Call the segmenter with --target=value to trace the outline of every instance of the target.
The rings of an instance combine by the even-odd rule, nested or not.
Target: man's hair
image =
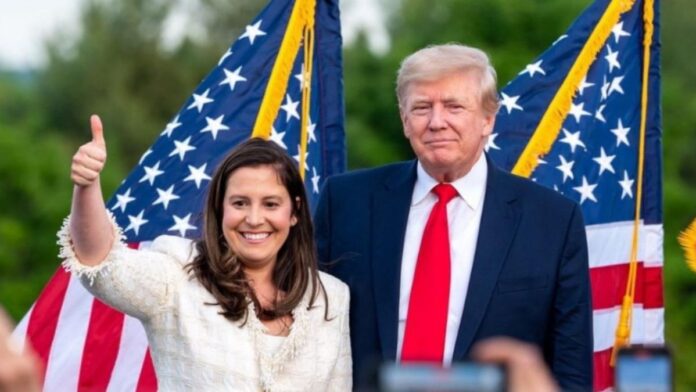
[[[431,81],[456,73],[464,73],[473,72],[478,76],[480,101],[485,114],[494,116],[499,107],[497,88],[497,79],[496,72],[492,66],[487,55],[479,49],[455,43],[439,45],[433,45],[419,50],[404,59],[397,73],[396,92],[400,108],[404,109],[407,91],[410,84],[414,82]]]

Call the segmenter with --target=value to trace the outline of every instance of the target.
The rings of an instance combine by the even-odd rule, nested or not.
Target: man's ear
[[[402,128],[404,135],[408,140],[409,137],[407,123],[406,108],[400,104],[399,105],[399,114],[402,124]]]
[[[496,115],[485,115],[483,120],[482,129],[482,136],[487,137],[491,135],[494,127]]]

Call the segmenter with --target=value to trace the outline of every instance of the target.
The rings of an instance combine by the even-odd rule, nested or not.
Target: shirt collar
[[[467,174],[451,183],[452,186],[457,190],[458,194],[471,209],[475,209],[482,205],[482,199],[485,193],[485,189],[488,169],[486,162],[485,154],[481,154],[479,158],[471,169]],[[411,204],[413,206],[423,202],[431,191],[438,183],[435,179],[430,176],[425,170],[420,161],[418,161],[417,168],[417,178],[414,187]]]

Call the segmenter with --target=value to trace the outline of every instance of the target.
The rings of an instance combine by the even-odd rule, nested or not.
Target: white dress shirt
[[[451,257],[451,277],[448,312],[443,363],[446,367],[450,365],[465,303],[478,236],[487,178],[487,166],[485,157],[482,153],[479,159],[465,176],[451,183],[459,194],[447,204],[449,237]],[[438,199],[431,191],[439,183],[426,172],[419,161],[417,168],[417,178],[414,186],[404,242],[402,258],[400,282],[399,315],[397,358],[401,358],[410,295],[420,246],[424,229],[431,211]]]

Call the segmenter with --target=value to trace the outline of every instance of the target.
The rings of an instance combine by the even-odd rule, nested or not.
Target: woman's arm
[[[105,258],[111,248],[114,239],[112,226],[108,217],[102,194],[100,182],[100,174],[104,167],[107,155],[101,120],[96,114],[90,117],[92,140],[80,147],[73,157],[71,168],[71,178],[74,184],[73,199],[72,199],[70,228],[73,250],[82,264],[93,266],[100,264]]]

